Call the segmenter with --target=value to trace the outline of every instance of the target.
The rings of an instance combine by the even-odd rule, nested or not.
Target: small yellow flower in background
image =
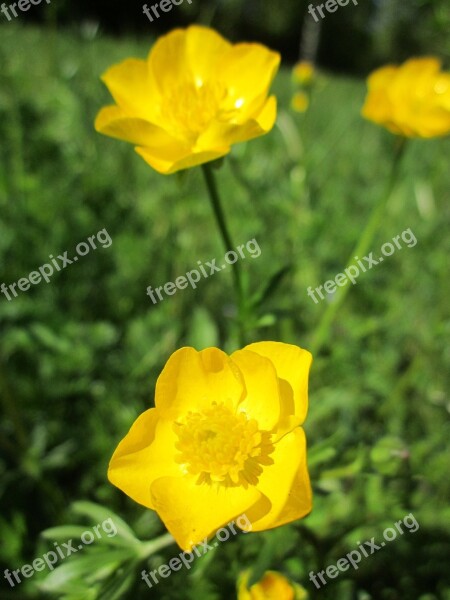
[[[299,84],[303,86],[308,86],[312,81],[315,73],[314,64],[308,61],[300,61],[293,67],[292,75],[294,82]]]
[[[308,600],[308,595],[305,589],[301,586],[289,580],[283,575],[274,571],[267,571],[261,580],[248,588],[248,582],[250,575],[250,571],[245,571],[241,576],[238,582],[238,600]]]
[[[303,92],[296,92],[291,100],[291,107],[294,111],[302,113],[307,111],[309,104],[309,99],[307,95]]]
[[[290,105],[292,110],[300,113],[304,113],[308,110],[310,102],[310,90],[314,79],[315,71],[313,63],[308,61],[299,61],[294,67],[292,71],[292,79],[297,89],[297,90],[292,97]]]
[[[441,71],[441,63],[437,58],[424,58],[410,59],[400,66],[385,66],[373,72],[368,79],[368,94],[362,112],[364,117],[386,128],[393,133],[407,137],[417,137],[428,138],[450,134],[450,72]]]
[[[312,358],[309,352],[296,346],[277,342],[259,342],[247,346],[229,356],[217,348],[210,348],[199,352],[189,347],[178,350],[170,357],[157,381],[155,395],[155,407],[144,412],[135,422],[116,450],[111,460],[108,473],[109,480],[138,503],[156,511],[181,548],[188,550],[240,515],[245,514],[251,525],[250,531],[261,531],[282,525],[305,516],[312,508],[312,496],[306,462],[306,442],[302,424],[306,416],[308,404],[308,375]]]
[[[212,29],[195,25],[185,29],[177,29],[160,38],[150,51],[147,60],[130,58],[108,69],[102,77],[117,104],[101,109],[96,119],[95,127],[98,132],[133,143],[136,151],[145,161],[160,173],[168,174],[214,160],[227,154],[231,145],[263,135],[272,129],[276,118],[276,98],[268,95],[270,86],[279,66],[280,56],[262,45],[254,43],[231,44]]]

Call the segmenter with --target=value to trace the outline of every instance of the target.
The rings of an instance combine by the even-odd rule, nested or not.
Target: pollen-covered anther
[[[187,473],[198,476],[197,483],[216,483],[228,486],[239,485],[257,485],[259,476],[262,472],[262,465],[273,464],[270,455],[274,449],[270,441],[270,433],[259,429],[256,420],[250,419],[242,412],[236,414],[222,404],[213,403],[211,407],[200,412],[190,412],[182,423],[176,423],[174,427],[178,437],[176,447],[179,452],[176,458],[177,462],[183,465]]]
[[[227,94],[226,90],[220,83],[212,81],[204,82],[200,80],[194,83],[190,81],[181,82],[178,86],[174,86],[166,96],[161,107],[161,114],[166,121],[172,125],[172,130],[174,135],[182,133],[186,140],[194,142],[215,118],[220,118],[222,112],[221,107],[223,101]]]

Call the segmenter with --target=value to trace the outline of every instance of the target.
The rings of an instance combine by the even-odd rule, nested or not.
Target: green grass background
[[[74,521],[68,505],[75,500],[92,500],[124,518],[142,540],[163,532],[162,524],[106,481],[107,464],[116,445],[138,414],[151,405],[156,378],[171,353],[181,346],[236,348],[230,329],[235,304],[229,271],[221,273],[153,306],[145,287],[163,285],[206,261],[223,255],[199,169],[167,178],[151,170],[127,144],[95,134],[93,122],[99,107],[111,101],[98,76],[111,64],[129,56],[145,57],[152,40],[98,38],[87,28],[66,33],[11,24],[0,26],[0,282],[13,283],[61,253],[106,227],[114,242],[109,249],[99,249],[10,302],[0,296],[0,390],[2,416],[0,424],[0,569],[16,569],[53,547],[38,534],[44,529]],[[244,536],[226,543],[150,591],[132,572],[129,591],[90,596],[65,573],[66,591],[56,585],[55,598],[232,598],[238,572],[252,566],[256,575],[266,568],[279,569],[305,586],[313,599],[449,600],[448,564],[450,528],[448,460],[449,306],[448,265],[449,243],[449,139],[410,142],[399,180],[372,249],[376,255],[381,245],[410,227],[419,242],[414,248],[404,248],[358,279],[336,321],[323,352],[315,358],[310,381],[310,412],[306,425],[315,498],[314,510],[307,519],[267,533]],[[393,153],[393,136],[359,117],[366,83],[319,72],[312,94],[310,110],[303,116],[289,111],[292,88],[289,67],[282,67],[273,87],[279,102],[279,125],[266,137],[236,147],[217,176],[236,245],[256,237],[262,257],[241,261],[253,293],[261,290],[273,274],[290,264],[290,272],[260,308],[248,338],[281,340],[307,347],[329,299],[316,306],[305,292],[341,272],[373,205],[384,191]],[[412,511],[421,526],[415,534],[405,534],[316,593],[307,573],[325,568],[356,547],[357,540],[380,539],[383,529]],[[48,574],[41,572],[12,591],[5,580],[0,581],[0,599],[49,597],[35,585]],[[79,582],[95,593],[96,555],[92,549],[89,575],[79,574]],[[162,564],[179,552],[172,546],[156,556],[152,564]],[[126,573],[111,559],[117,589]]]

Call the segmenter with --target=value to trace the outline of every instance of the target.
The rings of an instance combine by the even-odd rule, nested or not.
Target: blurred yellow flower
[[[155,407],[144,412],[135,422],[116,450],[111,460],[108,473],[109,480],[137,502],[156,511],[181,548],[186,551],[238,516],[245,514],[252,525],[251,531],[267,530],[303,517],[311,511],[312,497],[306,462],[306,444],[304,432],[300,426],[306,417],[308,401],[308,374],[312,358],[309,352],[296,346],[277,342],[259,342],[247,346],[229,356],[217,348],[209,348],[199,352],[189,347],[178,350],[169,359],[157,381],[155,396]]]
[[[304,113],[302,112],[306,112],[309,106],[309,99],[307,95],[303,92],[296,92],[293,96],[291,100],[291,107],[294,111]]]
[[[238,600],[307,600],[308,596],[307,592],[302,586],[290,581],[283,575],[274,571],[267,571],[261,580],[248,588],[248,582],[250,575],[250,571],[245,571],[241,576],[238,582]]]
[[[292,72],[292,77],[295,82],[305,86],[309,85],[314,77],[315,71],[313,63],[306,61],[301,61],[295,65]]]
[[[385,66],[372,73],[368,79],[368,94],[361,114],[366,118],[385,127],[393,133],[407,137],[419,137],[428,138],[450,134],[450,72],[441,71],[441,63],[437,58],[424,58],[410,59],[400,66]]]
[[[101,109],[96,119],[95,127],[98,132],[133,143],[136,151],[145,161],[160,173],[168,174],[214,160],[227,154],[232,144],[249,140],[271,131],[276,118],[276,98],[268,95],[270,86],[279,66],[280,56],[262,45],[254,43],[231,44],[212,29],[195,25],[185,29],[177,29],[160,38],[152,48],[146,61],[131,58],[109,68],[101,77],[117,104]]]

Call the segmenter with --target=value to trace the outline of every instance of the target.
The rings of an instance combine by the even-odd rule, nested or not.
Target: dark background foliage
[[[232,40],[256,39],[280,51],[286,60],[295,61],[299,56],[299,45],[306,42],[306,24],[315,23],[308,12],[309,3],[315,6],[320,3],[301,0],[195,0],[190,4],[185,0],[182,4],[152,23],[142,13],[142,0],[121,1],[117,0],[77,0],[60,0],[53,2],[46,18],[65,26],[79,27],[80,22],[90,21],[92,25],[98,24],[102,32],[120,35],[125,33],[157,35],[166,32],[175,26],[185,26],[192,22],[211,24]],[[318,49],[318,62],[327,68],[360,73],[388,60],[399,61],[415,54],[431,53],[450,58],[450,7],[447,0],[359,0],[356,8],[351,0],[348,6],[342,7],[332,14],[325,11],[326,17],[315,29],[317,34],[321,27]],[[35,11],[26,14],[26,18],[43,20],[42,12]]]

